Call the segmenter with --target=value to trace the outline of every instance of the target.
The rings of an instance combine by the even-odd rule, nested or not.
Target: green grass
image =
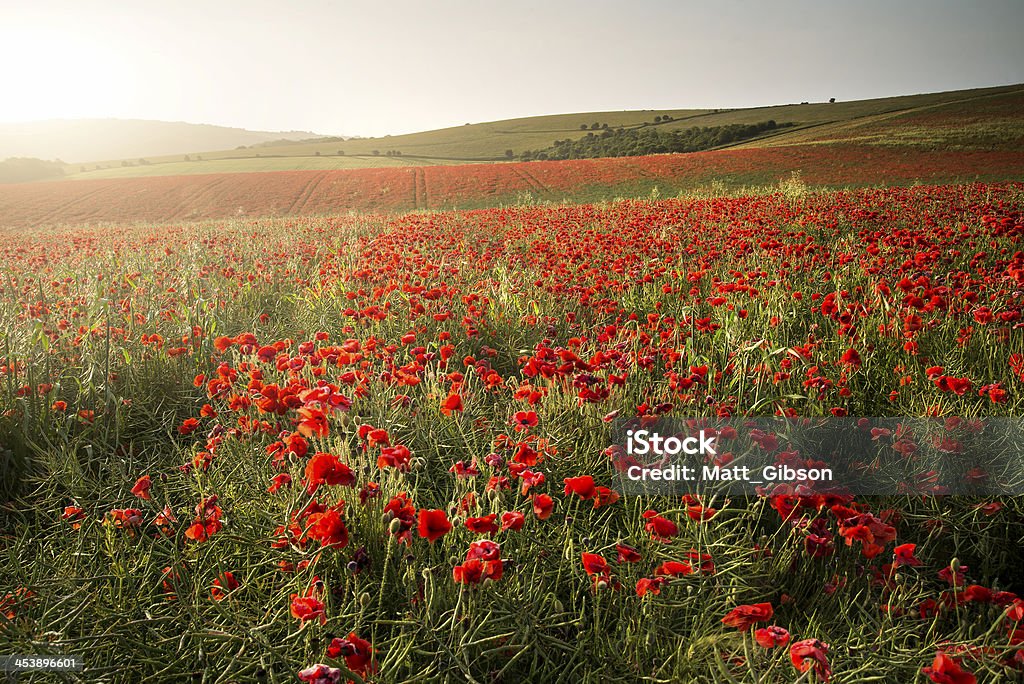
[[[998,608],[972,604],[919,620],[915,606],[945,588],[934,575],[957,557],[984,586],[1019,588],[1024,500],[1008,498],[1000,515],[985,518],[967,500],[913,497],[861,500],[876,512],[891,508],[899,512],[899,543],[915,540],[926,567],[902,569],[891,591],[879,587],[874,573],[893,551],[871,561],[837,537],[834,557],[808,559],[800,530],[783,524],[764,499],[715,500],[719,513],[702,525],[689,519],[678,498],[628,496],[602,509],[561,494],[562,478],[587,474],[614,485],[607,455],[611,427],[601,419],[613,407],[629,415],[642,401],[685,400],[668,390],[664,357],[648,370],[639,366],[653,336],[659,349],[680,353],[679,370],[697,362],[730,371],[678,409],[700,411],[708,398],[737,399],[740,409],[770,414],[776,402],[818,416],[838,402],[858,415],[919,415],[932,406],[968,414],[1020,415],[1024,401],[1005,361],[1023,340],[983,327],[964,345],[953,342],[970,316],[922,311],[921,358],[904,354],[902,337],[884,328],[903,319],[896,296],[878,303],[874,285],[897,278],[915,244],[880,238],[883,271],[869,274],[864,242],[844,212],[870,205],[887,231],[910,228],[934,250],[928,273],[956,287],[980,243],[998,261],[1015,239],[988,235],[976,219],[984,202],[1005,201],[1002,214],[1024,210],[1020,194],[983,188],[915,193],[815,194],[793,179],[777,193],[729,200],[504,209],[480,213],[421,213],[389,219],[362,216],[234,220],[183,225],[53,229],[8,233],[0,277],[18,285],[0,293],[1,361],[18,369],[0,376],[0,427],[20,486],[0,508],[0,598],[27,587],[34,596],[15,603],[13,620],[0,617],[0,653],[81,654],[89,667],[81,681],[294,682],[297,669],[325,659],[329,638],[355,632],[378,649],[379,682],[729,682],[783,684],[798,680],[785,648],[766,651],[720,621],[737,604],[769,601],[794,637],[828,641],[836,684],[913,681],[945,641],[1008,654]],[[270,496],[267,443],[294,427],[294,411],[279,417],[210,397],[192,382],[197,372],[212,378],[222,361],[241,371],[235,391],[247,396],[245,363],[262,369],[264,382],[314,381],[314,365],[280,371],[235,347],[218,354],[213,339],[253,331],[261,342],[309,340],[318,329],[330,332],[330,343],[380,341],[367,366],[326,367],[329,382],[347,369],[365,371],[367,392],[311,446],[341,455],[364,482],[379,481],[383,497],[361,506],[355,489],[324,487],[316,498],[329,505],[343,498],[351,543],[345,549],[271,548],[275,528],[311,500],[301,485],[303,458],[286,462],[296,487]],[[545,390],[536,431],[559,449],[539,466],[558,505],[548,521],[536,520],[516,489],[487,495],[484,459],[524,402],[511,396],[526,378],[519,359],[548,344],[590,356],[598,349],[623,351],[630,381],[603,404],[581,404],[569,378],[529,381]],[[419,508],[449,508],[471,490],[478,496],[474,514],[526,510],[523,532],[496,535],[510,566],[501,581],[480,586],[457,586],[450,575],[474,537],[461,525],[433,545],[415,535],[407,546],[390,537],[381,504],[406,491]],[[929,357],[980,382],[1001,381],[1013,391],[1006,405],[942,394],[924,377]],[[717,572],[676,578],[657,596],[637,598],[636,579],[691,549],[713,554]],[[363,422],[386,429],[418,457],[409,473],[379,468],[356,434]],[[623,590],[593,590],[579,562],[584,550],[614,559],[617,541],[629,541],[645,554],[641,565],[612,564]],[[838,377],[834,361],[851,343],[864,351],[864,367],[849,373],[850,394],[813,395],[800,385],[811,370]],[[216,425],[235,429],[241,416],[270,422],[270,430],[226,437],[208,471],[184,472]],[[328,623],[301,626],[289,613],[290,594],[304,592],[316,576],[325,582]],[[225,528],[203,544],[183,537],[197,502],[214,493],[225,512]],[[572,284],[604,282],[619,308],[613,314],[581,302],[582,290],[546,291],[563,274],[543,257],[557,253]],[[858,338],[791,294],[846,291]],[[448,368],[430,360],[412,387],[393,384],[393,370],[415,360],[414,344],[437,353],[446,332],[455,348]],[[647,316],[709,315],[723,326],[708,335],[651,325]],[[705,303],[717,286],[750,274],[759,292],[728,297],[750,315]],[[666,545],[642,531],[647,507],[679,521],[680,535]],[[148,524],[135,535],[102,522],[109,509],[139,506]],[[455,371],[464,372],[465,412],[443,417],[437,409]],[[815,359],[796,360],[787,385],[751,368],[793,363],[788,348],[816,343]],[[921,214],[932,210],[966,227],[951,250],[945,228],[922,228]],[[209,400],[222,414],[188,437],[176,428]],[[816,247],[790,255],[740,238],[747,227],[788,244]],[[167,504],[180,519],[171,537],[153,536],[149,522]],[[227,570],[242,583],[224,602],[211,601],[210,585]],[[490,391],[465,356],[485,359],[506,381]],[[447,471],[453,462],[477,457],[485,476],[461,481]],[[990,681],[1013,674],[988,656],[968,667]],[[128,492],[139,475],[153,475],[153,501],[140,501]],[[388,306],[385,320],[353,319],[345,309]],[[80,530],[59,516],[71,502],[86,510]],[[346,565],[363,545],[373,563],[356,575]],[[166,566],[183,569],[170,598],[161,580]],[[311,563],[293,574],[279,571],[279,561]],[[907,609],[905,616],[880,610],[882,602]],[[1003,291],[992,306],[1007,308],[1014,300]],[[95,410],[95,421],[77,419],[77,409]],[[440,300],[421,288],[451,288]],[[455,314],[445,322],[430,316],[443,308]],[[394,402],[400,393],[414,399],[408,409]],[[896,365],[915,382],[900,386]],[[163,348],[140,338],[160,333]],[[684,249],[698,244],[701,265]],[[416,342],[399,342],[413,328]]]

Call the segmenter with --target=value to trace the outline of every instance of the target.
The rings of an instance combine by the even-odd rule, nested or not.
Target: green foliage
[[[793,126],[791,122],[779,124],[772,120],[751,124],[736,124],[708,127],[695,127],[671,131],[649,126],[633,128],[604,129],[599,135],[591,132],[579,139],[556,140],[553,146],[536,152],[524,152],[522,159],[579,159],[605,157],[638,156],[652,154],[694,152],[705,150],[757,137],[765,133]],[[656,117],[656,123],[662,123],[662,117]],[[597,130],[599,124],[594,124],[590,129]]]
[[[8,158],[0,163],[0,183],[17,183],[63,177],[64,173],[64,166],[62,162],[56,161],[49,161],[33,158]]]

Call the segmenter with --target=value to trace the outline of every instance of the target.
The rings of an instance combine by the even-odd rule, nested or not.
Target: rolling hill
[[[324,137],[306,131],[277,132],[257,131],[202,124],[141,120],[103,119],[82,119],[0,124],[0,159],[12,157],[29,157],[50,160],[60,159],[70,165],[93,159],[123,159],[136,161],[141,158],[172,155],[180,159],[185,155],[275,142],[308,140]]]
[[[858,144],[912,146],[930,150],[948,146],[968,150],[1024,150],[1024,84],[997,87],[846,102],[791,104],[744,109],[647,110],[550,115],[473,124],[411,134],[359,139],[267,144],[248,149],[227,148],[203,153],[201,160],[184,161],[181,150],[173,154],[147,157],[147,164],[138,164],[136,159],[118,159],[67,166],[66,173],[72,178],[109,178],[255,171],[350,168],[503,161],[519,158],[524,151],[547,149],[558,140],[579,138],[602,126],[631,128],[650,127],[666,131],[755,123],[771,120],[793,126],[738,144],[743,147],[781,146],[796,144],[829,144],[841,141]]]
[[[1024,85],[846,103],[820,103],[731,111],[597,113],[551,116],[475,125],[389,138],[249,146],[245,149],[202,154],[202,160],[174,157],[71,174],[70,179],[0,185],[0,226],[30,228],[69,223],[156,222],[330,214],[352,211],[391,212],[478,207],[537,202],[588,202],[617,198],[719,193],[777,185],[797,172],[808,186],[824,188],[1007,181],[1024,181]],[[692,128],[698,122],[712,127],[768,121],[791,124],[717,149],[689,153],[565,160],[509,161],[505,155],[485,156],[516,142],[539,149],[556,140],[589,134],[593,125],[658,127],[667,130]],[[384,152],[399,149],[401,156]]]

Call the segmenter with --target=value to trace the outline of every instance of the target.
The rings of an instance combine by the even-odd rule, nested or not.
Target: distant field
[[[408,157],[368,156],[325,156],[275,157],[262,156],[258,158],[218,159],[168,162],[143,166],[113,167],[71,175],[72,180],[122,178],[203,174],[226,174],[248,172],[263,172],[293,170],[326,170],[418,166],[439,164],[437,160]],[[445,164],[471,163],[446,159]]]
[[[775,184],[798,172],[806,185],[829,188],[983,181],[1024,180],[1024,157],[1019,152],[930,150],[911,147],[871,146],[836,143],[637,157],[516,163],[217,174],[51,182],[0,186],[0,226],[39,226],[64,223],[141,221],[164,222],[243,216],[247,217],[321,215],[350,211],[398,212],[421,209],[476,208],[506,204],[601,201],[618,197],[665,197],[702,190],[719,192]]]
[[[795,128],[745,144],[750,147],[844,140],[861,144],[887,144],[894,141],[928,147],[954,136],[964,149],[987,149],[987,139],[1019,141],[1024,122],[1024,85],[844,102],[797,104],[730,110],[701,109],[600,112],[551,115],[473,124],[411,134],[323,143],[292,144],[203,152],[201,162],[183,162],[183,155],[147,158],[145,166],[136,160],[110,160],[68,165],[66,172],[73,178],[95,178],[277,170],[404,166],[448,164],[469,161],[504,161],[509,151],[516,157],[525,151],[549,148],[556,140],[582,137],[593,125],[614,127],[656,126],[662,130],[758,123],[771,119],[779,123],[793,123]],[[950,133],[949,123],[934,123],[928,116],[935,114],[972,120],[969,130]],[[399,157],[388,156],[388,152],[401,152]],[[655,124],[655,119],[671,119]],[[998,143],[996,149],[1008,149]]]

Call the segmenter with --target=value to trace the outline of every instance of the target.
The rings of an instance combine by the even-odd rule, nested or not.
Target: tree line
[[[64,175],[64,168],[62,163],[58,161],[49,161],[33,158],[8,158],[0,162],[0,183],[19,183],[60,177]]]
[[[750,124],[735,124],[707,127],[694,127],[676,130],[664,130],[653,127],[604,129],[600,133],[590,132],[578,139],[556,140],[551,147],[536,151],[528,150],[519,155],[522,160],[545,159],[579,159],[604,157],[637,156],[662,153],[677,153],[701,151],[753,138],[767,132],[792,126],[792,123],[777,123],[773,120]]]

